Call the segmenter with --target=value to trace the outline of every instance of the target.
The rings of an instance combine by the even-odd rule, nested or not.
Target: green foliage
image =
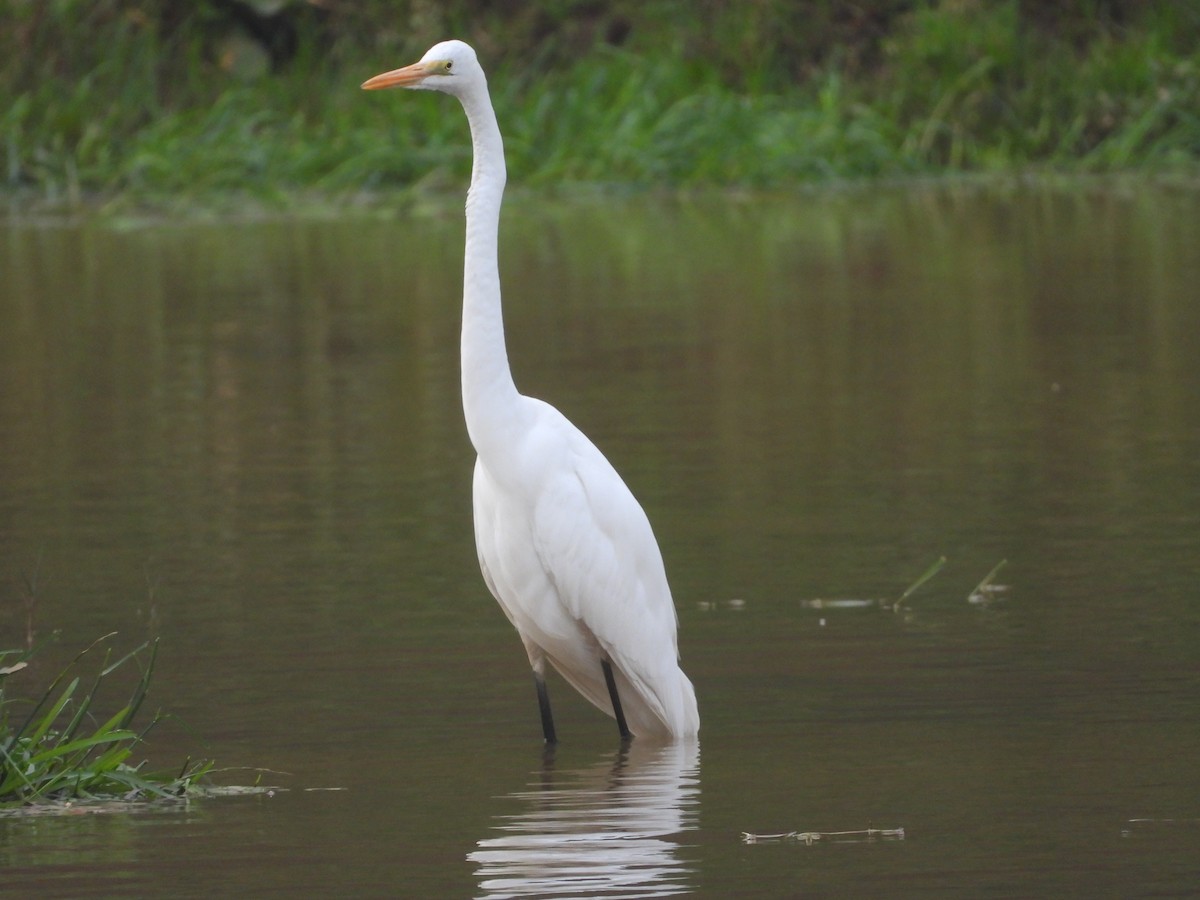
[[[372,73],[412,60],[432,41],[455,33],[475,42],[489,69],[514,181],[543,186],[566,182],[779,186],[814,180],[1037,168],[1089,171],[1195,169],[1200,153],[1200,13],[1195,4],[1073,0],[860,0],[856,2],[557,0],[541,2],[286,2],[268,17],[256,3],[129,0],[18,0],[0,9],[0,178],[10,196],[54,204],[78,204],[93,196],[190,204],[229,194],[283,205],[305,195],[355,197],[384,188],[456,184],[470,164],[462,116],[442,98],[362,94],[357,85]]]
[[[1200,99],[1200,55],[1177,57],[1165,48],[1162,32],[1155,28],[1118,35],[1100,28],[1077,50],[1053,34],[1027,27],[1016,0],[992,4],[964,3],[954,8],[927,8],[912,15],[908,29],[892,38],[887,49],[889,90],[881,94],[889,120],[907,123],[904,152],[922,165],[971,170],[988,170],[1035,164],[1098,170],[1197,162],[1197,119],[1192,112]],[[1191,30],[1200,25],[1200,11]]]
[[[88,683],[73,673],[82,659],[107,638],[101,638],[77,656],[53,681],[28,712],[19,713],[27,704],[7,696],[8,679],[27,669],[33,651],[0,651],[0,808],[50,801],[74,800],[175,798],[186,795],[212,767],[208,762],[193,764],[189,760],[178,774],[145,772],[144,764],[130,765],[127,759],[159,720],[158,714],[144,729],[134,731],[133,722],[148,692],[157,651],[157,641],[143,645],[113,663],[109,647],[99,671]],[[105,681],[131,661],[142,667],[127,704],[103,720],[95,717],[95,701]]]

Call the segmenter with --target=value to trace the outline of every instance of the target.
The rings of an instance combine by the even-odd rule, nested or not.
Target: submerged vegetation
[[[0,131],[4,192],[11,198],[70,205],[94,198],[202,203],[224,194],[282,203],[313,196],[358,200],[384,189],[442,186],[470,165],[462,119],[432,99],[363,96],[357,85],[372,74],[414,60],[434,41],[453,34],[474,42],[492,76],[494,99],[506,136],[511,181],[542,187],[575,182],[653,186],[777,186],[824,179],[1021,170],[1196,172],[1200,156],[1200,6],[1168,0],[809,0],[805,2],[562,0],[528,3],[259,0],[63,0],[53,3],[16,0],[0,9]]]
[[[106,649],[99,671],[87,682],[73,673],[82,660],[112,634],[95,642],[58,675],[36,701],[25,702],[7,695],[8,680],[27,670],[32,651],[0,650],[0,809],[63,801],[140,800],[184,797],[197,788],[199,780],[211,770],[212,763],[186,761],[178,771],[165,773],[147,771],[145,762],[131,766],[129,758],[161,718],[157,713],[146,727],[135,730],[132,724],[147,695],[157,652],[157,642],[145,644],[111,663],[112,648]],[[137,663],[141,670],[127,702],[112,715],[97,718],[96,699],[106,681],[127,664]]]

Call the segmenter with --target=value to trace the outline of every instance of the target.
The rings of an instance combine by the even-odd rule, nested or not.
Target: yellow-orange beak
[[[372,90],[395,87],[408,87],[437,72],[444,70],[444,64],[435,61],[421,62],[374,76],[362,84],[362,90]]]

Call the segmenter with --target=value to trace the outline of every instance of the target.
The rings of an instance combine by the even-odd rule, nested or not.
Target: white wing
[[[659,549],[644,511],[609,462],[589,440],[552,406],[530,399],[536,424],[525,433],[520,456],[524,463],[506,479],[495,479],[480,464],[476,473],[476,529],[481,565],[492,591],[524,639],[536,668],[536,651],[544,651],[556,668],[598,707],[610,709],[599,660],[608,657],[618,674],[618,685],[629,724],[637,732],[691,733],[696,729],[694,692],[678,665],[677,620]]]

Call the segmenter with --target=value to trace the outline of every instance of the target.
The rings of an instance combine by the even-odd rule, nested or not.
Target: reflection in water
[[[668,896],[688,891],[686,862],[678,857],[679,845],[672,836],[697,828],[699,748],[696,742],[658,746],[636,741],[611,761],[576,771],[556,772],[550,760],[535,784],[507,796],[524,807],[521,813],[498,815],[493,830],[499,834],[481,840],[467,858],[480,866],[476,871],[483,897],[577,896],[624,897]]]

